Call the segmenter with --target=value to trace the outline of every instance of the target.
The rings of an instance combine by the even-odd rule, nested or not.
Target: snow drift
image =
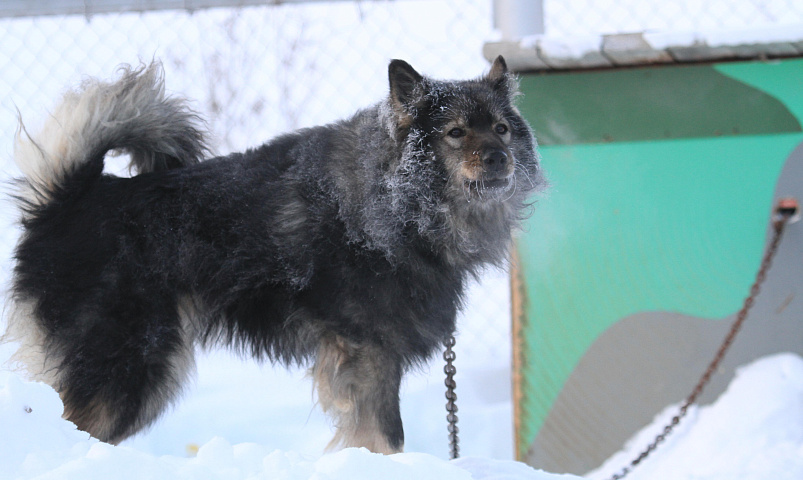
[[[201,446],[194,457],[156,456],[125,446],[114,446],[94,440],[61,417],[63,407],[56,392],[44,384],[23,381],[16,374],[7,375],[0,391],[0,423],[4,437],[0,442],[0,468],[3,478],[19,480],[30,479],[90,480],[95,479],[223,479],[338,480],[364,480],[380,478],[387,480],[425,480],[516,479],[537,480],[568,479],[577,477],[544,473],[517,462],[477,458],[468,458],[447,462],[424,453],[406,453],[387,456],[372,453],[364,449],[347,449],[317,458],[290,451],[282,451],[251,443],[231,444],[223,438],[216,438]]]
[[[0,373],[0,447],[0,472],[8,479],[139,479],[143,478],[206,479],[361,480],[365,479],[474,480],[567,480],[578,477],[540,472],[518,462],[471,457],[449,462],[425,453],[408,453],[386,456],[371,453],[363,449],[349,449],[319,457],[250,443],[231,444],[223,438],[215,438],[201,446],[195,456],[153,455],[128,446],[113,446],[94,440],[61,417],[62,405],[55,391],[43,384],[22,381],[16,374]],[[756,480],[769,478],[779,480],[803,478],[803,358],[786,353],[764,358],[742,368],[728,389],[715,404],[694,409],[664,445],[630,475],[632,479]],[[602,479],[617,471],[650,441],[677,409],[671,405],[650,425],[633,437],[625,448],[587,478]]]

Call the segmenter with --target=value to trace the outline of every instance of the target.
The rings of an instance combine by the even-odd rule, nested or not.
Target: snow
[[[787,480],[803,478],[803,358],[792,353],[780,353],[760,359],[738,370],[735,378],[717,401],[712,405],[691,408],[687,416],[656,452],[639,465],[628,478],[656,480],[700,479],[709,480]],[[599,468],[586,476],[592,480],[608,478],[637,456],[655,437],[678,411],[679,405],[672,405],[656,416],[654,422],[632,437],[621,451],[614,455]]]
[[[702,31],[645,32],[644,37],[651,47],[657,50],[674,47],[687,47],[705,45],[712,47],[720,47],[769,43],[796,42],[803,40],[803,24],[796,24],[792,25],[777,25],[740,28],[714,29]]]
[[[664,50],[668,48],[677,48],[706,46],[711,48],[778,43],[793,43],[803,41],[803,24],[790,24],[786,25],[766,25],[736,28],[711,28],[703,30],[648,30],[641,33],[648,47],[654,50]],[[545,35],[533,35],[522,38],[519,43],[522,48],[539,51],[543,56],[555,60],[574,60],[600,53],[607,35],[601,34],[584,34],[567,36],[547,34]]]
[[[239,414],[236,403],[252,397],[264,399],[263,409],[308,409],[309,402],[293,407],[294,396],[263,397],[251,391],[249,384],[232,387],[227,376],[219,377],[219,387],[234,390],[227,394],[210,388],[200,395],[192,415],[177,417],[186,432],[193,432],[200,424],[211,430],[225,422],[245,428],[269,428],[278,431],[286,446],[282,448],[266,443],[244,442],[234,444],[222,436],[213,436],[196,449],[188,448],[185,454],[158,455],[137,447],[137,441],[114,447],[95,440],[61,417],[63,407],[56,392],[44,384],[23,381],[15,372],[0,372],[0,423],[4,435],[0,442],[0,470],[7,479],[139,479],[143,478],[198,479],[356,480],[377,478],[379,472],[383,479],[453,480],[572,480],[580,477],[547,473],[513,461],[473,455],[449,462],[431,454],[414,452],[385,456],[358,449],[347,449],[334,453],[304,452],[308,445],[298,439],[308,437],[324,442],[324,422],[311,414],[306,426],[297,424],[297,415],[274,417],[270,426]],[[786,352],[763,358],[741,368],[725,393],[712,405],[694,408],[662,446],[630,474],[632,480],[727,480],[803,479],[803,358]],[[661,430],[678,408],[675,404],[656,416],[656,420],[628,441],[625,448],[585,478],[604,479],[619,471]],[[284,392],[297,390],[293,375],[287,374],[278,387]],[[211,358],[218,365],[227,365],[225,360]],[[233,375],[241,381],[244,374]],[[212,375],[224,373],[223,368]]]
[[[233,444],[221,437],[214,437],[199,448],[194,456],[153,455],[129,446],[114,446],[92,439],[69,422],[61,418],[62,406],[57,393],[45,384],[23,381],[15,374],[6,374],[0,392],[0,424],[6,434],[0,442],[0,472],[8,479],[68,479],[84,480],[113,478],[118,479],[224,479],[229,480],[267,478],[279,480],[365,480],[377,478],[378,472],[385,480],[438,480],[447,479],[542,480],[569,479],[578,477],[540,472],[518,462],[472,457],[448,462],[426,453],[406,453],[386,456],[352,448],[321,456],[309,455],[290,450],[282,450],[254,443]]]

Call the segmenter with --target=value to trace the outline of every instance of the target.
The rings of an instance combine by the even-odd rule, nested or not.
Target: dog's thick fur
[[[377,452],[398,452],[404,447],[398,388],[404,371],[430,357],[453,332],[466,281],[487,264],[505,264],[513,230],[524,212],[528,195],[543,184],[531,131],[512,103],[517,87],[500,56],[487,75],[476,80],[448,82],[423,77],[402,60],[389,65],[390,97],[340,122],[287,134],[254,149],[200,162],[207,150],[200,122],[182,101],[165,96],[159,64],[122,71],[121,78],[111,83],[90,80],[66,96],[38,136],[20,129],[15,157],[26,177],[19,182],[23,232],[17,248],[12,290],[13,309],[6,338],[21,342],[16,356],[34,378],[53,384],[65,402],[65,417],[100,440],[117,443],[152,423],[177,395],[193,366],[194,344],[225,344],[261,359],[290,363],[310,362],[319,401],[338,426],[333,445],[363,446]],[[103,173],[105,155],[114,149],[128,152],[137,175],[122,179]]]

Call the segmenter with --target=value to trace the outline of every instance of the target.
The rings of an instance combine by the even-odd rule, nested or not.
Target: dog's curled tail
[[[132,67],[126,66],[120,67],[121,75],[117,81],[105,82],[94,79],[86,79],[77,90],[67,92],[61,103],[49,117],[38,135],[30,135],[21,122],[17,133],[14,156],[18,166],[25,175],[23,198],[31,208],[48,203],[58,192],[71,191],[97,179],[102,174],[105,154],[113,150],[128,153],[131,159],[131,166],[139,173],[143,173],[176,168],[199,162],[208,151],[202,119],[188,107],[184,100],[165,96],[162,64],[155,62],[148,66]]]

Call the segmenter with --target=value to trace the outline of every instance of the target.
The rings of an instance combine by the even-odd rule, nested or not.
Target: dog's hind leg
[[[337,431],[328,448],[345,447],[364,447],[374,452],[389,454],[403,451],[404,436],[399,407],[399,390],[403,368],[395,355],[375,345],[357,345],[339,337],[325,338],[322,342],[312,371],[318,394],[318,399],[324,411],[333,417]]]
[[[116,444],[151,424],[178,394],[182,383],[193,369],[194,363],[191,329],[181,323],[175,306],[153,301],[145,304],[140,297],[138,306],[118,304],[114,311],[107,311],[106,321],[94,321],[92,327],[83,332],[80,339],[64,352],[64,359],[61,366],[58,388],[65,405],[64,417],[76,424],[78,428],[105,442]]]

